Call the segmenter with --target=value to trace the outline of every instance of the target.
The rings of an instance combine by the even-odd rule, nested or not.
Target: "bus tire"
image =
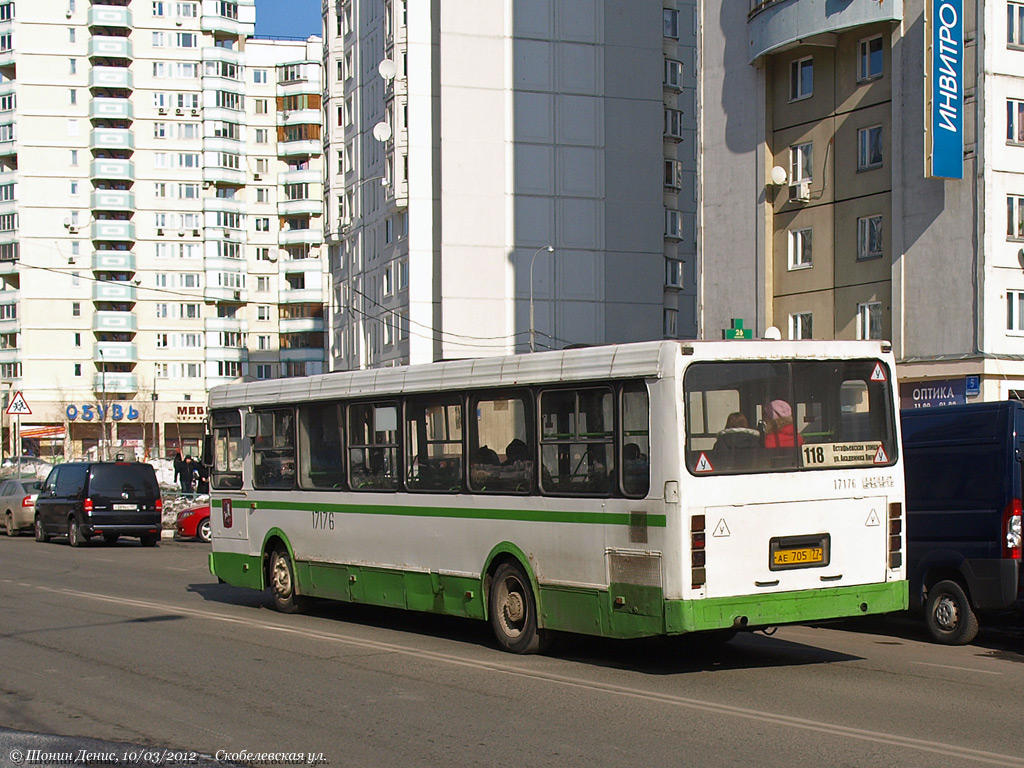
[[[933,640],[937,643],[951,645],[962,645],[970,643],[978,634],[979,626],[977,617],[964,590],[957,582],[950,580],[943,580],[929,588],[925,609],[926,624]]]
[[[530,654],[542,651],[546,644],[546,634],[538,628],[537,603],[529,580],[519,565],[511,562],[505,562],[500,564],[495,572],[488,595],[490,624],[498,643],[504,650],[519,654]]]
[[[299,612],[304,606],[304,601],[296,592],[296,584],[294,568],[287,552],[283,547],[276,547],[270,554],[268,570],[268,579],[272,598],[275,609],[283,613],[290,614]]]

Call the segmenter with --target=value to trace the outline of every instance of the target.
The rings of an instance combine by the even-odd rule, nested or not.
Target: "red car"
[[[207,543],[211,541],[210,508],[209,503],[200,506],[190,507],[182,510],[177,514],[176,525],[177,536],[184,538],[194,538]]]

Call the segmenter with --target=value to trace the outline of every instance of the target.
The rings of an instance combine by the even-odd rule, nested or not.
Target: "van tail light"
[[[1004,559],[1022,559],[1022,499],[1016,498],[1011,501],[1004,510],[1003,519],[1003,546],[1002,555]]]
[[[162,500],[161,498],[157,498],[155,502],[155,508],[157,512],[162,512]]]
[[[29,495],[23,498],[21,505],[24,508],[29,508],[33,506],[33,497]]]
[[[83,509],[86,514],[91,514],[93,510],[93,504],[92,500],[88,498],[84,500]]]

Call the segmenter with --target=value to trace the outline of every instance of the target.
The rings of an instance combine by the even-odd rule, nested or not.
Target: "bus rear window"
[[[686,419],[686,458],[689,471],[697,475],[859,467],[888,466],[895,462],[896,452],[891,370],[879,360],[823,361],[762,361],[694,363],[683,376]]]

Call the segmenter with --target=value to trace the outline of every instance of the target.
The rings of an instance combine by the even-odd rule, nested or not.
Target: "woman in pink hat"
[[[803,441],[802,437],[796,434],[793,420],[791,404],[783,400],[773,400],[765,406],[764,421],[766,430],[765,443],[765,448],[790,447],[797,445],[802,445]]]

